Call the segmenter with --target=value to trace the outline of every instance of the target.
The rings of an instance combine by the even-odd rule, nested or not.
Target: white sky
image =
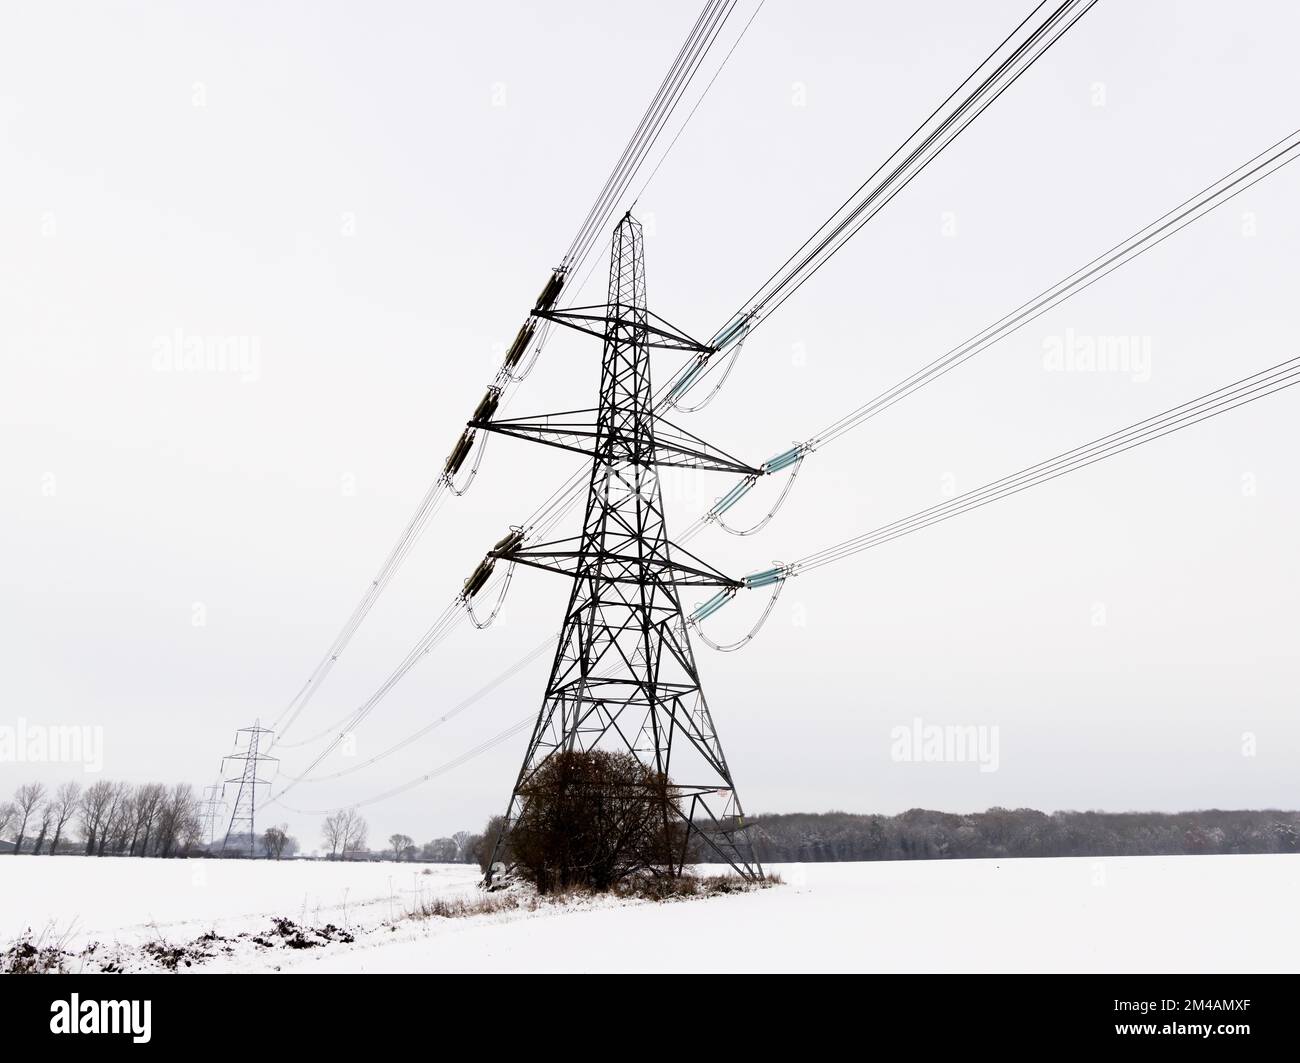
[[[696,16],[695,0],[644,6],[560,3],[6,4],[0,47],[0,569],[1,723],[102,725],[107,776],[211,782],[237,727],[278,714],[337,630],[426,489]],[[735,656],[699,650],[706,692],[749,811],[1046,808],[1296,806],[1297,392],[1289,392],[792,583],[756,645]],[[1298,14],[1287,4],[1104,0],[756,335],[725,393],[687,426],[729,451],[758,463],[905,376],[1296,128]],[[737,576],[819,548],[970,488],[1293,355],[1300,169],[1287,169],[809,461],[785,510],[759,538],[708,533],[691,549]],[[1030,9],[1029,1],[902,5],[769,1],[642,201],[651,307],[696,336],[714,330]],[[452,596],[485,549],[576,466],[573,456],[497,437],[473,492],[448,503],[289,741],[325,727],[365,699]],[[523,654],[557,625],[567,588],[561,577],[522,572],[501,623],[484,633],[465,625],[387,699],[357,736],[363,758],[429,722]],[[294,791],[290,804],[326,808],[363,799],[453,758],[539,705],[547,658],[471,710],[380,766]],[[366,812],[375,844],[397,829],[423,840],[480,823],[505,805],[526,734],[450,774]],[[510,405],[513,415],[593,404],[600,347],[576,335],[559,337]],[[999,727],[1000,768],[891,762],[890,729],[914,720]],[[1044,372],[1044,343],[1067,333],[1148,337],[1152,376]],[[158,372],[156,351],[179,335],[248,337],[259,353],[256,374]],[[730,482],[699,479],[675,491],[670,516],[681,530]],[[725,609],[707,629],[724,641],[750,625],[758,596]],[[28,777],[57,782],[70,767],[0,764],[0,795]],[[318,819],[267,809],[313,847]],[[285,770],[301,770],[304,750],[283,750]]]

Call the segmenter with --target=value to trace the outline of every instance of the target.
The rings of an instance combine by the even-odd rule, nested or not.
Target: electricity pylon
[[[262,728],[256,723],[252,727],[240,729],[237,733],[236,744],[238,749],[239,735],[247,735],[246,746],[242,753],[238,752],[225,756],[222,761],[223,773],[227,761],[242,761],[244,766],[238,777],[224,780],[225,783],[239,782],[239,786],[230,823],[222,848],[223,853],[229,848],[232,838],[238,839],[244,828],[248,831],[249,843],[249,857],[256,857],[255,811],[256,807],[256,786],[269,784],[270,780],[260,778],[258,774],[259,763],[278,762],[278,758],[260,753],[259,748],[261,736],[273,734],[271,730]]]
[[[762,873],[737,834],[744,827],[742,808],[700,682],[680,598],[680,587],[737,588],[741,585],[669,541],[657,468],[673,466],[751,475],[755,470],[662,419],[655,411],[649,360],[652,348],[708,355],[717,349],[689,338],[647,309],[641,225],[627,214],[614,230],[607,305],[533,311],[535,315],[604,339],[598,408],[536,418],[471,421],[470,426],[592,455],[591,475],[581,536],[556,542],[526,545],[517,531],[496,546],[484,564],[502,560],[570,575],[572,584],[562,632],[538,718],[507,809],[506,829],[521,815],[530,778],[557,751],[628,750],[670,785],[664,817],[685,823],[681,848],[668,872],[679,873],[689,857],[725,863],[747,878]]]
[[[215,841],[216,826],[226,805],[220,794],[223,788],[222,783],[218,782],[206,787],[200,807],[200,820],[206,824],[205,834],[209,848]]]

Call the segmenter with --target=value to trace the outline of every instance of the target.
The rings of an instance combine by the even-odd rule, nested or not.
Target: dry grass
[[[415,919],[429,919],[434,918],[457,919],[523,909],[536,910],[540,903],[538,896],[517,891],[488,894],[476,897],[434,898],[420,901],[408,917]]]
[[[54,933],[52,927],[47,927],[37,936],[29,929],[10,943],[0,954],[0,974],[30,974],[69,973],[72,963],[76,958],[65,946],[65,939]]]
[[[755,881],[749,881],[734,875],[713,875],[701,876],[688,873],[677,877],[647,875],[630,878],[616,885],[612,892],[618,896],[659,902],[663,901],[712,897],[750,892],[781,883],[780,876],[772,874]]]
[[[457,919],[515,911],[536,911],[542,908],[558,906],[610,896],[626,900],[666,901],[704,898],[750,892],[782,883],[780,875],[768,874],[758,881],[750,882],[733,875],[715,875],[701,876],[688,873],[677,877],[658,875],[638,875],[624,880],[604,893],[578,886],[539,894],[530,887],[521,888],[519,884],[478,896],[427,899],[420,901],[408,917],[415,919]]]

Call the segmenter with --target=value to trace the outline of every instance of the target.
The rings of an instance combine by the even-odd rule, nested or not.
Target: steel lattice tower
[[[259,752],[261,736],[273,734],[271,730],[262,728],[256,723],[252,727],[240,729],[237,733],[236,746],[239,742],[238,735],[247,735],[246,746],[243,752],[232,753],[222,759],[223,772],[227,761],[242,761],[243,767],[238,777],[224,780],[227,783],[239,782],[239,786],[229,827],[222,846],[223,853],[230,847],[232,838],[238,839],[246,829],[249,839],[249,857],[256,857],[255,813],[256,809],[256,786],[269,784],[269,780],[260,779],[257,768],[261,763],[275,762],[279,759]]]
[[[666,422],[655,413],[649,364],[652,347],[707,354],[716,350],[677,331],[647,309],[642,229],[629,213],[614,230],[607,305],[539,311],[535,314],[604,339],[598,408],[537,418],[471,422],[472,426],[592,455],[592,464],[581,536],[573,539],[524,547],[515,535],[488,556],[571,575],[572,587],[543,703],[507,809],[506,826],[515,822],[523,807],[521,792],[537,769],[559,750],[627,749],[672,785],[666,813],[686,823],[683,851],[671,872],[679,873],[691,850],[709,862],[725,862],[747,878],[762,872],[736,833],[743,828],[742,809],[700,682],[681,602],[681,587],[735,588],[740,585],[669,541],[657,467],[674,466],[748,474],[756,471]]]
[[[217,822],[226,804],[219,794],[223,788],[222,783],[218,782],[205,787],[205,795],[200,806],[200,819],[206,823],[206,837],[209,848],[214,842]]]

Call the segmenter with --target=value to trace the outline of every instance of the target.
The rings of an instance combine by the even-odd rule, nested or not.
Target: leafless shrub
[[[669,781],[628,753],[597,750],[554,753],[521,787],[522,810],[509,835],[515,866],[542,894],[581,886],[603,893],[622,881],[645,870],[671,870],[683,838],[683,828],[675,806]]]

